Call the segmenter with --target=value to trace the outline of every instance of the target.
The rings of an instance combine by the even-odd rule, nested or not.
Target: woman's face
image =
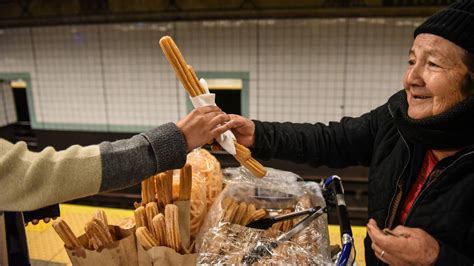
[[[461,90],[464,79],[468,73],[468,69],[462,60],[463,50],[453,43],[441,37],[430,34],[420,34],[416,38],[410,51],[408,65],[403,81],[405,90],[407,94],[408,108],[408,116],[414,119],[420,119],[440,114],[449,109],[461,101],[466,97]]]

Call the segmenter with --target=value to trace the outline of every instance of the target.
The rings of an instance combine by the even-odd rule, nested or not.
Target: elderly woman
[[[368,236],[365,242],[366,260],[369,265],[384,263],[401,265],[416,264],[474,265],[474,95],[474,0],[457,2],[431,17],[416,29],[414,42],[409,52],[408,66],[403,80],[404,90],[397,92],[383,105],[357,118],[343,118],[340,122],[306,124],[260,122],[233,115],[234,131],[239,142],[253,149],[253,154],[263,159],[276,158],[340,168],[355,165],[370,166],[368,181],[369,189],[369,203],[368,210],[370,219],[367,225]],[[385,235],[379,228],[392,228],[394,235]]]

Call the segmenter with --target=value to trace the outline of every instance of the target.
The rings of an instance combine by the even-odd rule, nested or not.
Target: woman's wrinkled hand
[[[419,228],[413,228],[402,226],[398,226],[392,230],[394,235],[385,235],[372,218],[367,225],[367,230],[372,242],[372,248],[374,251],[377,258],[390,265],[434,265],[439,255],[439,245],[436,239],[435,239],[425,231]]]
[[[237,142],[247,147],[253,147],[255,143],[255,126],[254,122],[249,119],[239,115],[231,114],[230,114],[232,130],[237,140]]]
[[[206,106],[204,107],[199,107],[190,112],[187,116],[177,122],[176,124],[185,137],[187,144],[187,150],[189,151],[211,142],[219,135],[232,128],[233,123],[230,119],[229,115],[221,111],[221,109],[215,106]]]

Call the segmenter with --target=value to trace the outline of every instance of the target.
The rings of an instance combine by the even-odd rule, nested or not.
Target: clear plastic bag
[[[199,254],[197,264],[298,264],[331,264],[329,248],[329,238],[326,214],[321,215],[308,226],[287,241],[277,241],[276,238],[292,227],[305,217],[299,217],[264,230],[249,228],[244,226],[254,219],[278,215],[284,213],[302,210],[317,206],[324,208],[325,204],[319,185],[313,182],[299,182],[302,178],[292,173],[269,168],[266,178],[256,179],[244,167],[230,169],[225,169],[224,173],[229,180],[225,188],[210,209],[196,241],[196,247]]]

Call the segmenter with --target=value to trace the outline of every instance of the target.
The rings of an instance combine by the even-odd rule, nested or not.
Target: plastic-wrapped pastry
[[[280,222],[266,230],[250,228],[244,226],[255,220],[319,206],[323,208],[325,204],[319,185],[311,182],[297,182],[302,179],[292,173],[273,169],[269,169],[266,177],[262,179],[256,178],[244,168],[228,169],[227,174],[230,180],[210,210],[198,236],[196,246],[199,254],[198,259],[198,264],[260,264],[264,265],[273,264],[295,264],[299,265],[330,264],[329,244],[327,216],[323,214],[311,222],[304,229],[297,233],[287,241],[276,241],[277,237],[290,229],[305,217],[300,217]]]

